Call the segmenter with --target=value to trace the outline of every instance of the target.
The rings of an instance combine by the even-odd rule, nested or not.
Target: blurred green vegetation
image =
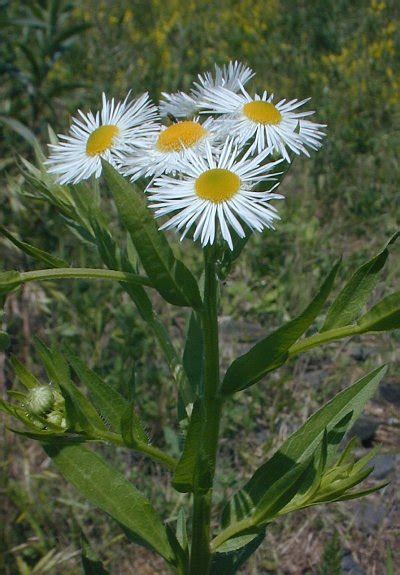
[[[35,197],[18,168],[21,156],[33,159],[32,138],[37,138],[45,152],[48,123],[57,131],[65,132],[76,109],[97,109],[102,91],[119,98],[148,90],[155,99],[162,91],[187,90],[197,74],[234,58],[245,62],[257,72],[254,89],[271,91],[284,99],[312,97],[311,108],[317,110],[317,121],[328,124],[325,147],[310,159],[297,159],[281,190],[286,197],[276,232],[252,238],[223,291],[222,319],[238,328],[234,338],[223,339],[226,362],[238,346],[247,344],[246,328],[265,330],[298,312],[339,254],[346,256],[345,274],[388,240],[400,224],[399,163],[400,87],[398,73],[400,61],[400,7],[396,1],[366,0],[240,0],[87,0],[73,3],[62,0],[0,1],[0,20],[4,41],[0,43],[0,222],[30,242],[61,257],[75,266],[97,265],[88,246],[66,231],[61,215]],[[135,392],[140,400],[140,408],[155,443],[165,443],[173,450],[180,438],[174,423],[174,400],[166,368],[133,308],[118,288],[85,282],[63,284],[30,284],[8,300],[3,321],[12,337],[11,351],[29,364],[35,363],[31,348],[32,334],[38,334],[48,342],[67,343],[114,385],[123,385],[135,370]],[[112,566],[112,573],[153,573],[162,571],[130,546],[122,549],[119,534],[69,489],[61,486],[38,448],[3,431],[0,496],[4,499],[0,546],[0,571],[8,575],[31,573],[81,573],[76,554],[82,530]],[[278,379],[258,386],[251,395],[240,395],[225,422],[226,443],[221,450],[229,468],[220,479],[220,497],[263,456],[259,446],[267,442],[270,447],[313,408],[353,378],[359,367],[344,349],[315,351],[295,365],[294,376],[282,369]],[[128,474],[173,518],[180,501],[171,493],[158,487],[167,483],[152,464],[110,452],[117,465],[129,466]],[[396,361],[399,335],[378,342],[371,338],[365,369],[379,360]],[[337,572],[338,542],[329,543],[328,528],[325,548],[305,572]],[[6,240],[1,240],[0,268],[31,269],[32,261],[18,253]],[[186,317],[156,302],[161,316],[178,345],[184,332]],[[250,567],[248,573],[282,573],[277,566],[283,558],[268,548]],[[199,250],[188,242],[176,246],[195,270],[198,266]],[[394,287],[400,272],[400,258],[394,257],[384,279],[388,290]],[[11,386],[8,367],[0,359],[0,385]],[[387,556],[383,539],[381,554],[367,559],[379,569]],[[323,370],[322,382],[311,384],[305,374],[310,370]],[[114,209],[105,201],[106,216],[118,226]],[[313,515],[315,532],[324,532]],[[271,534],[275,542],[287,532]],[[139,558],[132,568],[130,555]],[[322,527],[332,525],[328,515]],[[229,445],[235,439],[235,455]]]

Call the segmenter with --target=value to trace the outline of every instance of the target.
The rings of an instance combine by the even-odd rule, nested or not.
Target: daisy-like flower
[[[193,240],[200,239],[203,246],[214,243],[218,226],[229,247],[233,249],[231,228],[241,237],[245,236],[242,222],[253,230],[261,231],[265,228],[273,228],[273,221],[280,218],[270,200],[283,198],[280,194],[272,193],[277,183],[268,191],[259,191],[254,189],[257,184],[276,179],[271,171],[280,161],[263,164],[270,150],[265,150],[251,159],[248,151],[244,154],[229,138],[221,148],[214,148],[206,143],[206,154],[203,158],[190,151],[180,165],[178,178],[164,175],[156,179],[148,188],[150,207],[154,208],[156,217],[173,214],[160,229],[176,228],[182,231],[182,239],[193,227]]]
[[[233,62],[232,61],[227,65],[223,65],[222,68],[215,64],[215,72],[214,76],[210,71],[203,74],[198,74],[198,81],[193,84],[196,86],[195,93],[200,96],[205,89],[220,87],[223,87],[236,93],[240,91],[245,84],[255,75],[251,68],[237,61]]]
[[[318,151],[322,145],[322,140],[325,136],[325,132],[321,130],[326,127],[326,124],[320,124],[307,120],[299,120],[299,136],[302,142],[308,147],[316,151]]]
[[[219,136],[218,132],[214,129],[215,121],[209,117],[202,125],[197,117],[192,120],[185,120],[174,123],[167,127],[160,124],[157,133],[150,133],[141,142],[139,147],[123,159],[119,164],[121,171],[133,181],[141,177],[156,177],[164,173],[172,173],[176,171],[182,159],[186,157],[189,152],[193,152],[200,156],[204,155],[206,142],[216,142]]]
[[[163,99],[160,101],[159,106],[161,116],[164,117],[171,115],[177,118],[191,118],[196,114],[197,108],[197,101],[193,96],[182,91],[172,93],[162,92]]]
[[[290,163],[290,158],[287,148],[296,154],[304,153],[309,156],[306,146],[316,149],[316,141],[320,141],[324,133],[319,130],[324,126],[303,119],[315,113],[312,111],[296,111],[310,99],[300,100],[295,99],[288,102],[284,99],[275,104],[273,102],[274,96],[264,92],[261,96],[256,95],[252,98],[243,87],[240,94],[235,93],[225,87],[204,88],[200,105],[204,112],[219,114],[224,119],[227,129],[237,140],[240,145],[250,145],[251,150],[259,152],[266,148],[270,148]]]
[[[88,178],[93,175],[98,178],[102,172],[101,157],[117,167],[117,160],[136,147],[143,138],[155,133],[159,130],[157,122],[158,114],[157,108],[151,102],[147,93],[133,101],[128,102],[129,94],[124,101],[115,104],[114,99],[108,100],[103,92],[102,101],[102,110],[94,115],[90,112],[86,114],[78,110],[80,118],[73,118],[69,135],[59,135],[60,140],[59,144],[49,144],[50,155],[46,163],[50,173],[56,174],[58,184],[77,183]]]
[[[195,115],[198,109],[198,103],[201,98],[204,89],[219,87],[224,87],[236,93],[254,76],[254,72],[247,66],[237,61],[230,63],[221,67],[215,64],[215,73],[209,72],[202,74],[198,74],[198,82],[194,82],[194,86],[189,95],[181,91],[171,94],[164,92],[162,93],[163,99],[160,103],[160,112],[162,116],[166,116],[170,114],[177,118],[189,118]]]

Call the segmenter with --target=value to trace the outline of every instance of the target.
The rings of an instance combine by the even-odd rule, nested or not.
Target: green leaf
[[[5,332],[0,330],[0,352],[3,352],[9,347],[10,343],[10,339],[9,335]]]
[[[174,555],[167,537],[166,530],[147,499],[121,474],[107,464],[101,457],[82,446],[76,445],[70,445],[59,448],[52,445],[44,445],[45,452],[53,459],[55,464],[64,477],[92,504],[108,514],[124,528],[131,532],[144,544],[151,548],[169,562],[173,563]]]
[[[105,382],[79,358],[69,351],[64,351],[65,354],[70,364],[76,373],[80,381],[88,388],[91,400],[96,408],[102,416],[112,427],[116,432],[120,433],[120,426],[121,418],[128,407],[128,403],[125,398],[120,395],[115,389]]]
[[[347,493],[349,489],[360,483],[370,475],[373,470],[373,466],[369,468],[361,471],[357,475],[352,475],[344,480],[338,481],[338,485],[335,489],[327,490],[321,495],[316,497],[314,501],[316,503],[322,503],[334,501],[338,499]]]
[[[9,271],[7,272],[0,272],[0,294],[6,294],[14,290],[20,286],[23,282],[20,273],[16,271]]]
[[[364,315],[360,318],[357,324],[363,332],[376,331],[387,331],[400,328],[400,291],[386,297],[373,307]]]
[[[28,371],[22,363],[13,355],[10,359],[11,364],[14,371],[21,384],[25,386],[28,390],[42,385],[40,381],[32,374]]]
[[[134,447],[139,443],[148,443],[148,438],[141,422],[134,409],[134,405],[127,404],[124,412],[122,415],[120,422],[120,429],[123,440],[128,447]]]
[[[328,432],[328,459],[338,446],[335,437],[329,438],[330,431],[340,423],[347,420],[346,425],[349,429],[361,413],[365,405],[375,392],[387,369],[384,365],[375,370],[338,394],[323,407],[309,418],[304,425],[288,438],[279,450],[274,454],[272,458],[259,468],[248,482],[244,488],[255,504],[260,500],[271,486],[285,473],[295,465],[309,458],[320,442],[326,428]]]
[[[281,366],[287,359],[289,349],[312,324],[321,311],[325,302],[331,291],[340,264],[340,260],[335,265],[324,282],[319,292],[303,313],[274,332],[258,343],[245,354],[234,361],[228,369],[223,381],[222,392],[226,394],[230,394],[246,388],[257,382],[267,373]]]
[[[210,575],[235,575],[240,568],[262,543],[265,537],[265,533],[263,530],[262,532],[245,545],[230,553],[217,552],[213,557]]]
[[[196,308],[200,308],[202,304],[200,293],[195,278],[180,260],[176,259],[164,234],[158,230],[155,220],[145,204],[145,195],[137,192],[130,183],[126,180],[107,162],[103,162],[104,174],[109,188],[112,193],[121,219],[130,234],[143,266],[155,287],[167,302],[180,306],[190,306]]]
[[[64,260],[55,257],[48,253],[25,242],[20,241],[16,237],[6,230],[4,226],[0,225],[0,233],[4,236],[15,245],[15,246],[28,255],[39,261],[42,261],[50,267],[55,268],[64,268],[69,266]]]
[[[200,396],[201,394],[203,377],[203,353],[203,334],[199,320],[197,317],[195,312],[192,312],[188,321],[186,338],[182,361],[184,369],[186,373],[192,389],[194,396]]]
[[[309,474],[313,467],[314,459],[312,458],[303,462],[296,464],[278,479],[271,486],[260,499],[255,507],[251,520],[253,524],[263,526],[270,522],[295,496],[300,490],[304,483],[309,481]]]
[[[96,430],[105,430],[107,429],[103,421],[93,406],[83,393],[77,388],[70,378],[68,365],[63,357],[55,348],[51,352],[41,341],[36,338],[35,343],[36,349],[44,365],[50,380],[58,384],[62,391],[64,396],[67,415],[68,420],[71,427],[75,431],[83,430],[91,434],[95,434]]]
[[[330,308],[323,326],[321,332],[351,324],[357,318],[378,281],[379,275],[387,260],[389,253],[388,247],[396,241],[400,234],[400,232],[396,232],[392,237],[380,253],[360,267],[354,274],[335,299]]]
[[[95,240],[100,256],[107,267],[117,269],[121,269],[121,271],[132,272],[136,273],[137,269],[133,269],[128,260],[122,258],[117,246],[110,232],[100,223],[92,217],[90,223],[93,230]],[[145,290],[142,286],[124,283],[121,283],[121,286],[128,294],[137,307],[140,314],[145,321],[150,322],[154,320],[154,315],[151,301]]]
[[[176,537],[182,549],[186,552],[189,548],[189,541],[186,526],[186,518],[185,511],[183,507],[181,507],[178,513],[176,529]]]
[[[197,490],[207,490],[210,486],[210,475],[208,466],[203,453],[203,429],[205,417],[202,402],[198,399],[194,405],[186,437],[183,453],[176,468],[172,481],[174,488],[178,491],[183,493],[190,492]]]

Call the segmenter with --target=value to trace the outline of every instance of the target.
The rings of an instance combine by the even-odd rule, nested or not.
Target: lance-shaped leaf
[[[265,493],[258,502],[252,514],[251,520],[254,525],[265,525],[273,519],[295,496],[300,490],[305,482],[309,482],[309,473],[311,469],[313,472],[313,459],[311,459],[294,465],[288,472],[282,475]]]
[[[45,251],[31,245],[25,242],[21,241],[8,231],[4,226],[0,225],[0,233],[4,236],[15,245],[15,246],[28,255],[34,258],[35,260],[43,262],[48,266],[52,268],[64,268],[69,266],[64,260],[53,256]]]
[[[361,317],[357,323],[361,330],[361,332],[376,331],[386,331],[400,328],[400,291],[386,297],[370,309],[366,314]]]
[[[350,428],[361,413],[368,400],[372,397],[385,373],[387,368],[383,366],[375,370],[338,394],[328,403],[308,419],[306,423],[287,439],[280,449],[274,454],[272,458],[259,468],[246,485],[245,489],[253,501],[257,502],[280,476],[296,464],[310,457],[322,439],[325,429],[328,431],[328,461],[337,448],[336,434],[329,435],[330,430],[347,420],[346,427]]]
[[[134,410],[134,406],[131,404],[127,404],[124,412],[121,417],[120,424],[120,429],[123,440],[128,447],[135,447],[139,442],[146,444],[148,443],[148,438],[141,422]]]
[[[338,295],[332,304],[329,310],[321,332],[348,325],[356,320],[378,281],[379,275],[387,260],[389,253],[389,246],[394,243],[399,236],[400,232],[396,232],[385,246],[383,250],[373,258],[361,266],[354,274]]]
[[[331,291],[340,264],[340,260],[335,265],[324,282],[319,292],[303,313],[274,332],[259,342],[245,354],[234,361],[228,369],[222,385],[222,393],[230,394],[248,387],[259,381],[265,374],[281,366],[287,359],[289,349],[305,332],[312,324],[321,311]]]
[[[105,420],[119,433],[120,427],[121,418],[128,406],[126,399],[112,387],[104,381],[80,359],[69,351],[64,351],[69,362],[82,384],[86,386],[89,391],[90,396],[96,408]]]
[[[30,373],[20,361],[13,355],[10,360],[13,369],[17,377],[21,383],[23,385],[29,390],[42,385],[42,384],[34,375]]]
[[[255,472],[253,476],[225,508],[223,514],[223,524],[226,530],[231,529],[230,525],[250,516],[253,511],[268,493],[272,486],[297,465],[306,461],[311,457],[325,436],[327,444],[323,448],[324,467],[332,458],[345,432],[359,416],[368,400],[372,397],[386,371],[386,365],[372,372],[341,392],[307,420],[305,424],[289,437],[275,454]],[[246,501],[247,505],[237,505],[238,501]],[[224,540],[222,533],[215,539]]]
[[[203,434],[205,417],[202,402],[199,400],[194,404],[185,442],[183,453],[179,461],[174,474],[172,482],[175,489],[183,493],[209,489],[211,480],[211,472],[205,456],[203,452]]]
[[[125,179],[108,163],[103,162],[103,167],[106,180],[114,199],[121,219],[128,231],[141,260],[142,264],[154,286],[169,303],[180,306],[189,306],[195,308],[200,308],[202,303],[198,285],[193,275],[180,260],[176,259],[164,234],[158,230],[155,220],[146,206],[144,193],[139,194],[129,182]]]
[[[109,515],[124,528],[136,536],[136,540],[151,548],[169,562],[174,563],[174,555],[167,537],[166,530],[148,500],[120,473],[111,467],[98,455],[80,445],[71,445],[60,447],[53,445],[44,444],[44,449],[64,477],[91,503]]]
[[[252,506],[248,516],[237,522],[233,522],[221,533],[214,539],[211,545],[213,549],[219,552],[224,552],[237,549],[248,543],[258,536],[261,529],[268,525],[293,499],[303,488],[304,484],[310,484],[310,474],[312,479],[315,475],[314,464],[314,456],[300,463],[296,464],[275,481],[255,505]]]
[[[211,568],[210,575],[235,575],[242,566],[250,557],[262,543],[265,537],[265,533],[262,529],[259,534],[254,537],[246,544],[237,549],[235,549],[230,552],[222,552],[218,551],[213,557]]]
[[[188,321],[186,338],[182,361],[184,369],[189,381],[194,396],[200,396],[201,393],[203,374],[204,352],[203,347],[203,334],[199,320],[197,317],[195,312],[192,312]]]

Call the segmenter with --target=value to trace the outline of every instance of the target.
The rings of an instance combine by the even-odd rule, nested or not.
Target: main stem
[[[211,484],[214,477],[218,444],[221,409],[221,400],[219,394],[219,350],[217,304],[217,294],[218,282],[216,274],[216,266],[213,247],[205,250],[205,275],[204,298],[204,310],[202,314],[202,319],[204,343],[204,404],[205,422],[202,442],[209,468]],[[210,538],[211,508],[213,487],[211,487],[205,492],[200,489],[195,489],[193,509],[193,523],[191,553],[189,575],[208,575],[211,563]]]

